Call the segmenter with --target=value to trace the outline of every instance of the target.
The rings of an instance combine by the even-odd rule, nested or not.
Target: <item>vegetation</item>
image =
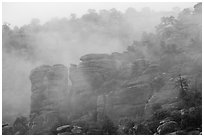
[[[105,135],[113,135],[117,134],[116,130],[117,132],[117,126],[115,126],[113,122],[110,120],[112,119],[110,119],[106,116],[105,116],[103,121],[102,124],[102,133]]]
[[[200,134],[202,127],[202,20],[202,2],[195,5],[193,10],[189,9],[185,9],[179,13],[177,17],[171,16],[161,18],[160,24],[156,26],[156,33],[143,33],[141,40],[133,37],[137,35],[135,29],[132,35],[132,27],[139,24],[132,24],[125,19],[135,20],[128,15],[132,14],[137,15],[133,9],[129,9],[125,14],[115,10],[106,11],[104,10],[97,13],[93,10],[79,18],[74,15],[69,19],[53,20],[41,26],[36,19],[28,25],[18,28],[11,29],[8,24],[3,24],[3,61],[7,60],[6,54],[12,55],[16,55],[21,59],[31,62],[38,62],[40,59],[43,62],[52,62],[52,59],[63,60],[67,53],[62,53],[54,48],[52,50],[52,45],[62,45],[62,50],[70,50],[65,46],[74,44],[78,45],[83,44],[82,51],[86,46],[90,44],[88,40],[94,40],[100,38],[104,41],[120,39],[120,45],[128,44],[128,41],[134,41],[131,45],[127,47],[127,51],[123,53],[125,62],[122,67],[128,71],[131,65],[130,75],[120,74],[125,76],[121,79],[143,78],[147,80],[150,84],[153,91],[148,99],[149,100],[154,93],[162,96],[152,105],[152,113],[149,119],[143,119],[139,120],[126,117],[114,122],[110,118],[105,115],[101,122],[97,122],[96,117],[93,121],[79,120],[75,123],[71,123],[74,118],[82,115],[73,116],[69,123],[81,127],[83,134],[102,134],[106,135],[121,134],[125,134],[129,135],[136,134],[169,134],[174,131],[178,134],[177,131],[182,131],[182,134],[190,134],[189,131],[196,131]],[[176,94],[174,98],[169,97],[167,102],[161,99],[166,99],[161,92],[167,91],[167,89],[171,91],[172,95]],[[48,50],[48,54],[39,52],[44,48],[47,48],[47,41],[51,41],[51,45]],[[105,43],[99,43],[101,49],[108,49],[104,45],[110,45],[115,42]],[[60,56],[60,58],[52,58],[55,52]],[[57,37],[58,39],[53,44],[51,40]],[[88,108],[83,105],[75,109]],[[77,38],[72,40],[72,32]],[[79,41],[83,43],[76,43],[73,41]],[[142,107],[141,114],[145,111]],[[137,59],[141,59],[139,64]],[[44,56],[50,56],[50,58]],[[59,55],[63,54],[64,56]]]

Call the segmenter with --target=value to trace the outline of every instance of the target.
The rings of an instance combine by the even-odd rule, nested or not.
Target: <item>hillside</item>
[[[65,64],[45,65],[41,65],[32,69],[30,73],[31,89],[30,95],[31,101],[29,117],[23,116],[19,117],[14,121],[13,126],[6,125],[3,128],[3,134],[61,134],[66,135],[81,134],[88,135],[92,134],[103,135],[121,134],[132,135],[141,135],[157,134],[161,135],[202,134],[202,6],[199,2],[193,9],[185,9],[178,14],[177,17],[170,16],[162,17],[160,23],[156,27],[156,31],[151,33],[144,33],[140,40],[134,40],[130,46],[123,52],[105,53],[96,53],[86,54],[80,57],[79,63],[71,64],[68,68]],[[3,29],[3,33],[14,33],[5,25]],[[25,54],[30,54],[31,49],[27,48]],[[14,54],[23,54],[19,52]],[[124,39],[127,38],[120,36]]]

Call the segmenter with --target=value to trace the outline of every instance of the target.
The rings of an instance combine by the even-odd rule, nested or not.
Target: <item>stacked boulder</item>
[[[29,126],[29,134],[52,134],[52,128],[53,130],[58,123],[59,123],[60,119],[61,119],[65,118],[59,114],[65,114],[64,109],[65,102],[68,89],[68,70],[65,66],[61,65],[57,65],[51,66],[44,65],[39,67],[38,67],[31,71],[30,78],[32,86],[31,104],[31,108]]]
[[[70,70],[70,79],[72,83],[71,91],[70,93],[72,97],[72,106],[74,114],[78,114],[82,113],[82,115],[91,112],[96,113],[97,111],[97,104],[98,96],[100,96],[106,94],[110,92],[109,90],[102,90],[103,86],[104,83],[114,78],[114,75],[118,73],[116,73],[117,69],[115,64],[116,64],[115,60],[113,60],[111,56],[106,54],[90,54],[83,56],[80,58],[81,62],[79,65],[71,65]]]
[[[158,74],[157,66],[152,66],[144,59],[140,59],[130,60],[126,53],[114,53],[110,55],[106,54],[90,54],[80,57],[81,62],[77,65],[72,64],[69,69],[69,77],[71,84],[68,90],[68,70],[65,66],[61,65],[48,66],[44,65],[32,70],[30,77],[32,85],[31,110],[29,124],[29,134],[53,134],[58,126],[64,123],[65,124],[75,121],[77,126],[82,126],[78,123],[93,123],[88,125],[88,127],[92,127],[92,125],[97,124],[101,125],[106,118],[111,120],[116,123],[122,118],[127,117],[134,119],[137,118],[142,119],[144,116],[145,107],[148,101],[156,90],[158,91],[163,86],[162,82],[155,78]],[[65,133],[69,135],[73,133]],[[90,131],[92,135],[91,129]],[[95,128],[94,133],[95,135]]]
[[[139,60],[134,63],[137,68],[138,73],[134,72],[137,71],[133,68],[134,64],[127,58],[125,53],[114,53],[110,55],[106,54],[89,54],[81,57],[80,59],[81,61],[79,65],[71,65],[70,70],[70,79],[72,83],[71,91],[73,108],[73,112],[77,114],[85,114],[91,111],[97,114],[96,120],[100,121],[102,117],[107,116],[113,120],[119,120],[120,118],[125,116],[134,118],[139,115],[139,116],[143,116],[145,104],[149,97],[152,93],[152,90],[149,81],[152,77],[151,74],[147,74],[140,76],[138,75],[139,71],[143,71],[147,68],[147,64],[144,59]],[[133,78],[133,73],[135,73]]]

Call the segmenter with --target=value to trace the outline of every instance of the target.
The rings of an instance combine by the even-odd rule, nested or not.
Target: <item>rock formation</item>
[[[68,90],[68,70],[65,66],[61,65],[48,66],[44,65],[34,69],[31,73],[30,78],[32,85],[31,107],[30,118],[30,127],[29,134],[51,134],[52,128],[53,128],[58,124],[60,120],[63,116],[60,114],[62,114],[66,115],[64,107],[64,105],[66,98]]]
[[[143,116],[145,104],[149,97],[152,92],[151,86],[149,81],[153,76],[147,73],[151,70],[147,71],[145,68],[147,64],[144,59],[136,60],[133,64],[132,60],[128,60],[128,56],[124,53],[125,54],[116,53],[110,55],[106,54],[89,54],[81,57],[81,61],[79,65],[71,65],[70,70],[70,77],[72,84],[71,93],[73,101],[72,100],[72,104],[76,105],[74,107],[76,113],[79,114],[79,112],[83,115],[88,111],[92,111],[97,113],[97,120],[103,117],[102,115],[108,116],[112,119],[117,120],[124,116],[130,117]],[[147,74],[140,76],[138,73],[145,70]],[[135,64],[137,70],[133,69]],[[133,74],[138,77],[132,77]]]
[[[55,134],[57,127],[62,125],[62,123],[67,124],[73,127],[73,131],[68,131],[58,134],[100,134],[104,131],[105,135],[109,133],[108,127],[103,130],[104,125],[107,125],[107,121],[113,125],[118,123],[121,119],[126,118],[133,119],[138,122],[145,121],[154,116],[156,120],[151,122],[147,122],[146,125],[132,126],[131,133],[138,134],[152,134],[156,132],[159,134],[170,134],[178,129],[173,125],[172,129],[166,128],[166,124],[159,123],[164,120],[167,114],[177,123],[182,120],[177,117],[179,108],[178,93],[174,87],[175,84],[170,73],[162,71],[158,63],[148,61],[141,57],[136,57],[130,52],[107,54],[90,54],[80,57],[81,62],[78,65],[72,64],[69,69],[69,78],[68,75],[68,70],[65,66],[61,65],[48,66],[44,65],[32,70],[30,77],[32,85],[31,110],[29,124],[29,134]],[[68,77],[70,80],[72,86],[68,87]],[[168,113],[168,109],[173,111],[172,113]],[[154,110],[158,110],[156,114],[154,114]],[[185,120],[183,120],[183,125],[185,125]],[[200,124],[198,121],[195,126]],[[113,135],[115,132],[110,131]],[[138,127],[135,130],[133,127]],[[141,132],[145,129],[145,132]]]

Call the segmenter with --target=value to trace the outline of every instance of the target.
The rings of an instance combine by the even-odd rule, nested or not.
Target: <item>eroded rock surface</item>
[[[64,104],[65,103],[68,90],[68,70],[65,66],[61,65],[48,66],[44,65],[34,69],[31,73],[30,78],[32,85],[32,90],[31,88],[32,93],[31,100],[30,124],[30,126],[29,134],[52,134],[52,130],[60,121],[63,117],[61,114],[66,114]]]
[[[157,74],[156,66],[152,67],[147,67],[150,65],[143,59],[139,59],[133,60],[131,56],[124,53],[114,53],[110,55],[106,54],[89,54],[81,57],[81,61],[79,65],[71,65],[70,70],[70,79],[72,83],[71,93],[73,101],[72,100],[72,104],[76,105],[73,108],[76,113],[88,113],[85,111],[92,111],[97,113],[96,119],[100,121],[104,114],[112,119],[117,120],[125,116],[134,118],[137,116],[143,116],[144,112],[145,105],[148,99],[152,95],[153,90],[149,81]],[[151,71],[155,71],[154,75],[149,74]],[[142,75],[141,71],[146,74]]]

